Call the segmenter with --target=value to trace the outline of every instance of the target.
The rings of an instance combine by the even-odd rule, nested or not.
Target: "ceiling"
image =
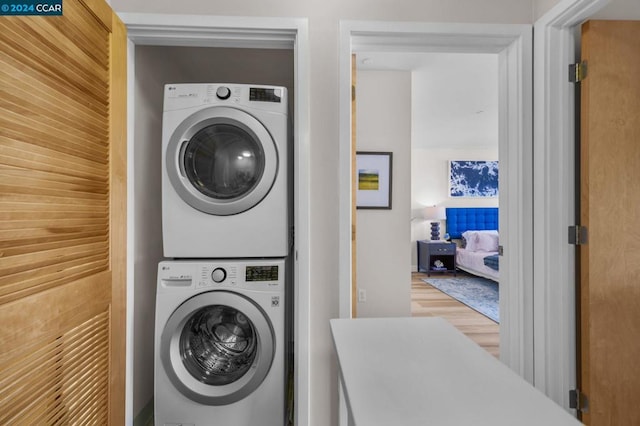
[[[412,143],[414,148],[475,148],[498,147],[498,54],[419,52],[359,52],[356,57],[358,72],[369,71],[412,71]]]

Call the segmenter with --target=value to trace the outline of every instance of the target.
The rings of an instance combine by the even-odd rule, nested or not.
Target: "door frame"
[[[296,236],[294,251],[295,310],[294,349],[295,355],[294,362],[295,412],[296,424],[310,424],[310,222],[310,84],[308,19],[302,18],[267,18],[129,13],[118,13],[127,28],[128,49],[128,141],[135,141],[135,49],[137,45],[246,48],[269,48],[290,49],[294,50],[294,147],[294,223]],[[134,216],[136,206],[134,196],[134,177],[135,161],[133,143],[128,145],[128,206],[127,221],[128,227],[127,246],[133,249],[127,251],[127,357],[126,424],[133,424],[133,328],[135,243]]]
[[[500,158],[508,159],[501,168],[500,185],[508,206],[502,203],[500,221],[510,231],[500,239],[506,253],[503,259],[506,282],[518,283],[505,288],[500,299],[501,316],[505,325],[500,327],[501,360],[529,381],[533,381],[532,251],[532,166],[531,162],[532,84],[532,27],[528,25],[455,24],[357,21],[340,21],[340,148],[339,159],[340,175],[339,310],[341,318],[351,318],[351,216],[350,85],[350,68],[351,54],[363,48],[411,52],[467,52],[499,54],[499,74],[502,82],[499,95],[500,125]]]
[[[568,80],[568,64],[578,61],[580,37],[575,28],[603,8],[611,0],[563,0],[539,19],[534,26],[534,178],[534,277],[534,312],[535,324],[534,383],[536,387],[568,411],[576,413],[569,406],[569,391],[576,388],[575,247],[567,243],[568,226],[576,224],[575,209],[576,196],[575,185],[575,109],[574,86]]]

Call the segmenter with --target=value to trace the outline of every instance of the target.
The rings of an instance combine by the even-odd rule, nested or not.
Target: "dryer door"
[[[233,403],[242,399],[251,393],[262,383],[269,371],[273,361],[276,343],[272,326],[264,311],[250,300],[236,293],[224,291],[213,291],[197,295],[180,305],[169,318],[161,335],[160,354],[165,371],[176,388],[189,399],[208,405],[224,405]]]
[[[240,213],[257,205],[269,192],[276,178],[278,170],[278,154],[276,145],[267,129],[255,118],[249,114],[238,109],[226,107],[211,107],[197,112],[183,121],[170,138],[166,154],[166,165],[169,178],[173,186],[182,199],[196,209],[214,215],[230,215]]]

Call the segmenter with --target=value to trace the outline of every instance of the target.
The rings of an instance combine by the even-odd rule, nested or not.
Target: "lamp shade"
[[[446,212],[444,207],[432,206],[424,208],[424,218],[428,220],[442,220],[446,219]]]

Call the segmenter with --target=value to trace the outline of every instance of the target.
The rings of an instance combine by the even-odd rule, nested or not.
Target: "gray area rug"
[[[497,282],[479,277],[463,277],[437,278],[429,277],[422,280],[448,295],[461,302],[489,318],[499,324],[499,287]]]

